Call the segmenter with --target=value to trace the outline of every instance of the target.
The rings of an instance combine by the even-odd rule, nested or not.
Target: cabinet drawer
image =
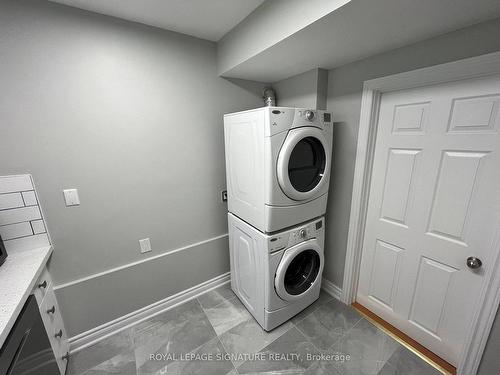
[[[52,286],[52,281],[49,273],[47,269],[46,267],[35,285],[33,292],[37,301],[39,305],[41,304],[47,292]]]
[[[67,360],[63,358],[69,350],[69,344],[67,334],[64,326],[55,295],[52,289],[47,290],[47,291],[40,307],[40,311],[45,328],[49,337],[50,342],[57,361],[62,374],[64,375],[67,363]]]

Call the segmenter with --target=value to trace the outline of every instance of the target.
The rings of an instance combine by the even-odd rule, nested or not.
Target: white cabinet
[[[56,299],[50,275],[46,268],[42,274],[33,291],[39,307],[41,316],[55,356],[60,370],[61,375],[65,374],[68,360],[69,346],[68,338],[60,312],[59,306]]]

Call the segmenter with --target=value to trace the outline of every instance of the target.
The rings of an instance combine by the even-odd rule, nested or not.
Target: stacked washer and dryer
[[[228,209],[228,217],[231,275],[231,288],[254,317],[265,330],[272,330],[304,309],[319,297],[324,259],[324,216],[326,209],[330,175],[333,134],[331,113],[325,111],[282,107],[265,107],[257,109],[224,115],[224,122]]]

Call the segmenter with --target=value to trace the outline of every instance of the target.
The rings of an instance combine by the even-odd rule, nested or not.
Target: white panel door
[[[464,341],[484,279],[484,275],[499,247],[498,239],[500,224],[500,76],[387,93],[381,97],[376,144],[363,248],[357,301],[371,310],[452,364],[457,366]],[[466,266],[466,258],[473,256],[482,259],[483,267],[474,270]]]

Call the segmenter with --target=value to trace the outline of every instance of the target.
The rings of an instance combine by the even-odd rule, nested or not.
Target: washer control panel
[[[289,239],[289,233],[286,232],[282,234],[277,234],[273,236],[268,240],[269,246],[268,248],[270,253],[271,253],[282,250],[288,247]]]
[[[289,246],[293,246],[294,245],[312,238],[316,237],[315,229],[311,228],[311,227],[310,223],[309,225],[303,227],[299,229],[294,230],[290,235],[289,242]]]
[[[323,230],[324,223],[324,219],[322,218],[304,224],[300,226],[287,231],[284,231],[276,234],[269,237],[268,242],[269,246],[268,248],[271,253],[285,249],[310,239],[318,237],[318,232]]]

